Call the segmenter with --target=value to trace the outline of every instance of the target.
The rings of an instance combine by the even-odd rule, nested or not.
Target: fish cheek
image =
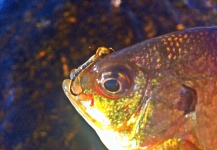
[[[184,84],[182,84],[183,89],[179,91],[180,98],[177,104],[176,105],[176,109],[184,111],[184,114],[187,114],[191,112],[195,111],[196,106],[197,102],[197,94],[196,90]]]

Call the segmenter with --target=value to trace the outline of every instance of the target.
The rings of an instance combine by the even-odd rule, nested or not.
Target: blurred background
[[[217,25],[217,0],[30,0],[0,0],[0,150],[45,149],[86,150],[106,150],[96,134],[93,130],[79,115],[64,94],[61,85],[63,80],[69,77],[71,69],[75,68],[84,63],[89,57],[93,55],[99,46],[105,46],[112,47],[115,51],[144,40],[171,32],[197,26],[210,26]]]

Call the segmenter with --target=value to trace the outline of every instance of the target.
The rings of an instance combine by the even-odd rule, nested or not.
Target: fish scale
[[[96,58],[93,63],[87,65],[85,63],[83,68],[79,68],[79,72],[72,71],[73,79],[66,79],[63,83],[63,90],[75,108],[94,129],[108,149],[115,150],[137,150],[146,149],[150,150],[165,149],[190,150],[194,149],[213,150],[217,144],[216,136],[217,134],[217,118],[216,120],[217,107],[217,27],[207,27],[193,28],[178,32],[172,33],[151,39],[145,41],[119,51],[111,53],[111,48],[100,47],[97,51],[97,54],[89,59]],[[80,93],[78,89],[82,89]]]

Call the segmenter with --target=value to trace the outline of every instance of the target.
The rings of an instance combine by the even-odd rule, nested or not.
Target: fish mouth
[[[102,123],[110,124],[107,117],[95,107],[92,105],[92,101],[86,94],[82,92],[78,94],[73,93],[71,87],[74,81],[70,79],[65,79],[62,84],[62,89],[63,87],[64,92],[70,101],[73,106],[74,106],[76,110],[87,122],[90,126],[96,130],[102,129],[102,131],[104,127],[103,127]],[[80,85],[77,85],[78,88],[81,88]],[[99,118],[97,120],[93,118]],[[100,116],[101,119],[99,119]]]
[[[81,105],[79,101],[76,100],[78,95],[77,95],[73,93],[72,95],[71,89],[71,85],[73,81],[70,79],[65,79],[62,84],[62,87],[64,92],[72,104],[80,114],[82,111],[85,111],[79,106]]]

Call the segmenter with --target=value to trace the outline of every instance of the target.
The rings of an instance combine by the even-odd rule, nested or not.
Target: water
[[[0,8],[1,10],[4,0],[0,0]]]
[[[137,0],[131,1],[112,1],[101,0],[97,1],[61,0],[32,0],[31,2],[27,0],[0,0],[0,75],[0,148],[5,149],[16,149],[14,148],[29,149],[94,149],[101,150],[106,149],[99,140],[95,133],[77,113],[64,94],[61,85],[63,79],[69,78],[69,74],[72,69],[77,67],[87,60],[90,56],[94,54],[97,47],[104,45],[117,50],[146,39],[177,30],[190,27],[217,25],[216,12],[217,1],[202,0],[197,2],[192,0],[184,1],[180,0],[176,1],[171,0],[142,2]]]

